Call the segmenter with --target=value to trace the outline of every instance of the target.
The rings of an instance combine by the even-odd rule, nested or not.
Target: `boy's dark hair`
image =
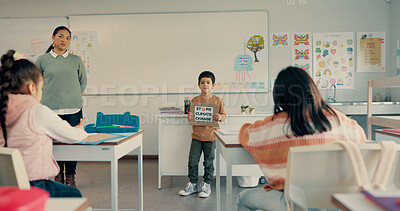
[[[54,36],[61,30],[67,30],[71,36],[71,31],[65,26],[59,26],[54,30],[52,35]],[[49,53],[53,48],[54,50],[54,48],[53,44],[51,44],[46,51],[46,53]]]
[[[25,91],[26,83],[30,81],[37,85],[43,76],[37,66],[30,61],[25,59],[14,60],[15,51],[10,49],[7,53],[1,56],[0,76],[0,124],[2,132],[5,142],[5,147],[7,147],[7,132],[5,123],[6,121],[6,113],[9,94],[26,94]]]
[[[210,78],[211,79],[213,84],[215,84],[215,77],[213,73],[209,71],[204,71],[199,75],[198,80],[198,84],[200,84],[200,80],[205,77],[208,78]]]
[[[337,115],[333,109],[323,100],[317,87],[307,72],[300,68],[289,66],[281,71],[276,78],[273,90],[274,110],[274,114],[278,114],[280,112],[288,112],[288,121],[290,118],[290,128],[295,136],[300,136],[332,130],[332,126],[331,124],[323,112],[323,109],[333,115],[338,119]],[[307,118],[308,114],[311,121],[312,125]]]

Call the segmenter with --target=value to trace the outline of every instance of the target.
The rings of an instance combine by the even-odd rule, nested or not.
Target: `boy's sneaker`
[[[195,183],[191,183],[190,181],[186,184],[185,189],[179,191],[179,194],[182,196],[186,196],[191,194],[196,193],[198,192],[197,188],[197,184]]]
[[[203,181],[200,185],[199,193],[199,197],[202,198],[206,198],[210,195],[211,191],[211,185],[204,182]]]

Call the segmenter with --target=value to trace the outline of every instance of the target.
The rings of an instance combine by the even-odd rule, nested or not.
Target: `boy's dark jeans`
[[[188,165],[189,179],[191,183],[197,183],[198,179],[198,165],[202,151],[204,154],[204,163],[203,161],[204,169],[204,177],[203,175],[204,181],[208,184],[212,184],[213,179],[214,167],[213,163],[215,156],[215,149],[216,145],[215,141],[199,141],[195,139],[192,139],[191,147],[190,149]]]

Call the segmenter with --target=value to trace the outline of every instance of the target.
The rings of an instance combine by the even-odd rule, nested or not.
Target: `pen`
[[[123,128],[135,128],[132,126],[121,125],[113,124],[113,125],[113,126],[117,126]]]
[[[118,128],[121,126],[98,126],[100,127],[95,127],[98,128]]]
[[[86,116],[85,116],[77,126],[80,126],[83,122],[85,120]]]

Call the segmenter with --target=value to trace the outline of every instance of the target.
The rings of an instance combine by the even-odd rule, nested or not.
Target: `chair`
[[[372,113],[372,88],[381,87],[400,87],[400,76],[395,76],[397,77],[386,78],[376,79],[368,81],[367,95],[367,137],[370,141],[372,138],[372,125],[376,125],[385,127],[394,128],[400,128],[400,116],[373,116]]]
[[[10,148],[0,147],[0,186],[16,186],[22,189],[30,189],[30,186],[23,159],[18,149],[14,149]]]
[[[360,190],[353,172],[353,168],[346,152],[341,146],[333,144],[329,145],[321,145],[297,147],[290,147],[287,164],[287,174],[284,193],[293,210],[307,210],[307,208],[321,208],[336,209],[331,200],[332,194],[337,193],[354,193]],[[369,178],[372,178],[378,163],[380,156],[381,148],[379,144],[374,143],[372,144],[358,144],[367,169]],[[397,145],[396,161],[391,170],[387,185],[387,189],[393,189],[400,188],[400,162],[398,162],[400,151],[400,145]]]

